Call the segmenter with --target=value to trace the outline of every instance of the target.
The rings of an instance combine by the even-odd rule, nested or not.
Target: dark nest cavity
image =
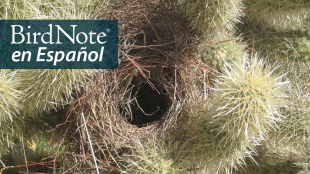
[[[130,106],[131,113],[127,113],[127,115],[125,115],[125,119],[131,124],[140,127],[148,126],[150,124],[165,120],[168,110],[171,106],[171,102],[164,89],[159,89],[155,87],[157,86],[152,87],[150,84],[146,83],[135,83],[137,84],[132,84],[132,88],[131,95],[133,98],[131,103]]]

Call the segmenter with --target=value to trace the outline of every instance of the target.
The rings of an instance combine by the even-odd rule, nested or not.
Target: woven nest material
[[[108,8],[103,11],[105,19],[109,16],[118,18],[120,27],[119,58],[119,70],[99,70],[85,87],[83,94],[75,104],[75,110],[78,117],[77,122],[80,134],[80,142],[83,142],[79,161],[87,162],[91,167],[95,166],[91,153],[92,147],[97,159],[97,164],[102,171],[117,171],[123,166],[122,156],[131,152],[137,140],[144,142],[147,138],[173,131],[177,133],[181,132],[180,127],[187,122],[188,116],[184,110],[193,110],[196,102],[204,98],[200,96],[208,86],[206,81],[208,72],[208,68],[200,60],[198,52],[192,51],[196,44],[186,29],[185,20],[176,14],[172,13],[167,7],[162,8],[165,4],[146,1],[135,1],[128,4],[118,4],[120,11],[111,13]],[[92,138],[90,143],[88,137]],[[87,121],[87,130],[85,125]]]

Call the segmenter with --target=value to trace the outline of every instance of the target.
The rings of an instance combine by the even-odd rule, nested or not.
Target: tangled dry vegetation
[[[130,1],[46,0],[35,1],[25,0],[6,0],[0,7],[0,19],[115,19],[119,21],[119,69],[115,70],[1,70],[0,79],[1,102],[0,107],[0,157],[1,173],[35,172],[48,173],[179,173],[260,173],[307,173],[310,159],[309,152],[309,71],[309,33],[306,26],[310,25],[307,17],[309,2],[285,0],[286,5],[279,1],[223,0],[216,1],[206,0],[140,0]]]

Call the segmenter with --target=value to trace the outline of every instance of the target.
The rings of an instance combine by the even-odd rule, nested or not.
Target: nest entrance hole
[[[169,97],[165,94],[167,92],[157,87],[156,88],[157,90],[153,89],[148,83],[142,83],[139,85],[135,85],[132,90],[131,95],[132,97],[133,95],[133,100],[130,105],[131,108],[132,118],[128,119],[129,123],[138,127],[144,127],[151,124],[161,120],[164,120],[167,114],[168,109],[170,106],[170,101]]]

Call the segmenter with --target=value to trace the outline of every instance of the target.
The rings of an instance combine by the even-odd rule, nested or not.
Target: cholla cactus
[[[89,17],[89,14],[83,10],[79,10],[74,2],[70,0],[56,0],[51,3],[50,0],[40,0],[39,2],[35,1],[31,2],[27,2],[27,5],[31,11],[35,11],[39,13],[37,13],[30,18],[39,19],[84,19]],[[84,1],[84,2],[83,6],[88,8],[92,1],[78,0],[81,1],[79,2]]]
[[[0,19],[25,19],[30,15],[34,15],[35,13],[35,12],[30,10],[26,4],[30,2],[19,0],[4,0],[4,2],[2,1],[4,3],[1,3],[0,8]],[[32,2],[34,2],[33,0]]]
[[[219,125],[218,131],[226,134],[224,138],[226,142],[233,141],[237,139],[245,140],[249,140],[253,137],[257,137],[264,138],[267,132],[272,128],[276,129],[276,123],[281,120],[281,116],[279,113],[279,107],[283,106],[284,102],[281,98],[285,97],[284,93],[281,91],[281,87],[288,82],[281,82],[282,76],[274,75],[276,68],[264,63],[262,59],[260,61],[256,56],[248,60],[244,58],[231,64],[226,64],[223,70],[223,74],[218,82],[217,82],[214,94],[217,98],[213,106],[215,110],[213,118],[215,123]]]
[[[310,24],[308,21],[308,17],[310,14],[310,8],[293,9],[288,11],[286,10],[280,9],[276,11],[268,11],[271,9],[265,8],[264,8],[257,11],[255,10],[249,10],[245,19],[247,22],[262,26],[267,29],[273,29],[279,32],[296,31],[294,30],[305,31],[310,31],[309,28]]]
[[[122,173],[149,174],[181,174],[186,173],[186,167],[185,163],[180,162],[185,162],[184,158],[185,158],[183,149],[181,144],[175,140],[171,138],[167,138],[161,137],[160,138],[150,137],[146,142],[142,143],[138,138],[135,145],[132,150],[132,154],[125,156],[124,161],[126,165]]]
[[[277,122],[281,121],[283,116],[280,115],[279,108],[285,104],[283,100],[284,94],[280,89],[286,82],[281,82],[282,76],[275,74],[276,68],[269,65],[260,60],[255,56],[249,60],[245,57],[230,64],[226,63],[223,69],[223,74],[215,84],[213,104],[209,111],[205,111],[191,128],[193,133],[192,150],[191,156],[196,159],[201,167],[205,166],[205,170],[209,173],[223,173],[221,172],[231,173],[232,168],[236,168],[244,163],[244,157],[249,156],[255,151],[255,146],[268,136],[269,131],[277,129]]]
[[[10,120],[4,121],[0,121],[0,156],[6,153],[15,146],[15,140],[19,140],[19,139],[22,135],[24,126],[24,122],[19,118],[18,117],[14,117],[12,121]]]
[[[310,110],[309,105],[309,90],[307,86],[309,79],[309,63],[300,63],[289,61],[287,61],[285,66],[281,67],[280,70],[288,72],[286,78],[290,80],[290,84],[285,86],[284,91],[290,96],[287,100],[287,107],[280,110],[281,114],[287,117],[279,125],[279,130],[270,132],[267,140],[263,142],[263,146],[261,146],[258,158],[258,165],[250,163],[247,166],[247,170],[242,173],[288,173],[286,172],[304,174],[309,173],[308,169],[310,158],[309,154],[310,150],[309,141],[309,128],[310,130],[309,113]]]
[[[85,81],[87,76],[91,74],[92,71],[88,70],[22,70],[18,71],[19,83],[14,82],[14,85],[17,85],[20,90],[24,92],[24,107],[23,113],[33,116],[44,111],[48,112],[52,109],[56,109],[56,107],[67,104],[72,99],[74,92],[82,86]],[[21,1],[17,0],[7,0],[4,6],[0,6],[0,18],[7,19],[74,19],[85,19],[88,15],[83,12],[78,13],[78,10],[73,2],[69,0],[61,0],[53,1],[45,0],[35,1],[25,0]],[[13,100],[10,102],[16,102],[19,100]],[[62,50],[67,48],[57,48]],[[17,109],[18,105],[14,105]],[[89,2],[84,5],[90,4]],[[84,27],[90,27],[89,25]],[[0,119],[1,121],[1,114]]]
[[[233,33],[229,32],[219,32],[210,39],[207,39],[203,42],[201,42],[199,47],[203,47],[202,48],[204,54],[202,56],[202,60],[210,65],[219,68],[221,68],[226,60],[226,62],[234,61],[238,60],[241,57],[246,54],[246,46],[245,44],[241,42],[242,37],[235,37]]]
[[[274,29],[280,32],[285,32],[289,31],[296,30],[306,31],[309,27],[308,17],[310,12],[310,5],[308,1],[304,0],[295,1],[293,0],[264,0],[256,1],[252,0],[243,1],[247,9],[246,12],[245,22],[249,23],[253,23],[256,25],[260,25],[265,27]]]
[[[281,69],[289,70],[287,77],[292,83],[285,88],[290,97],[288,100],[288,107],[281,110],[282,114],[287,117],[279,126],[280,130],[271,134],[269,139],[266,141],[265,145],[267,150],[266,154],[280,159],[288,161],[289,160],[295,162],[293,163],[305,164],[309,165],[310,158],[309,154],[310,150],[309,142],[310,124],[310,101],[309,99],[310,95],[310,91],[308,87],[308,83],[310,78],[309,74],[310,68],[309,69],[310,64],[309,62],[305,63],[287,62],[286,61],[287,65]]]
[[[78,9],[75,3],[69,0],[40,0],[35,1],[31,0],[5,0],[5,2],[0,5],[0,19],[84,19],[88,17],[88,13],[83,10]],[[80,8],[88,7],[89,8],[92,2],[84,0],[80,0],[76,3],[81,3]]]
[[[283,133],[286,133],[289,138],[294,137],[302,137],[309,133],[310,133],[310,99],[309,101],[310,95],[310,89],[308,88],[309,84],[310,76],[309,71],[310,73],[309,62],[302,63],[304,62],[287,62],[288,65],[282,68],[290,71],[287,76],[292,83],[287,87],[287,92],[290,96],[288,103],[289,103],[288,107],[282,110],[283,113],[287,118],[281,125]]]
[[[234,29],[234,24],[240,20],[239,18],[243,15],[242,9],[243,5],[241,0],[220,0],[216,1],[210,0],[179,0],[179,3],[182,7],[182,9],[185,8],[185,15],[191,23],[192,28],[196,29],[200,33],[205,34],[218,29],[223,28],[230,30],[230,31]]]
[[[62,106],[69,103],[77,93],[80,87],[82,87],[87,77],[91,74],[92,70],[42,70],[20,70],[18,73],[19,78],[21,79],[21,83],[20,88],[24,91],[24,95],[25,99],[23,113],[30,116],[34,116],[37,114],[44,112],[48,112],[52,109],[56,109],[57,107]]]
[[[0,98],[1,96],[0,103],[0,122],[4,120],[10,119],[12,121],[14,116],[20,112],[22,108],[22,101],[21,96],[22,98],[22,92],[18,90],[19,83],[20,83],[18,79],[15,77],[16,71],[6,70],[0,70]]]
[[[244,19],[245,26],[244,24],[241,29],[244,37],[250,46],[252,48],[261,54],[275,60],[284,59],[290,59],[296,61],[309,61],[309,43],[310,25],[309,21],[310,5],[308,1],[302,0],[298,1],[288,0],[278,1],[280,0],[263,0],[259,1],[249,0],[244,2],[247,9]]]
[[[306,32],[297,31],[285,32],[277,32],[274,30],[266,30],[261,27],[254,27],[250,30],[247,29],[252,26],[250,26],[247,24],[241,29],[243,33],[244,39],[249,45],[252,48],[261,54],[275,60],[281,60],[288,59],[296,61],[309,61],[310,57],[310,45],[309,34]]]
[[[33,131],[29,132],[26,132],[30,134],[31,135],[25,135],[25,134],[21,137],[19,141],[16,141],[16,145],[11,152],[11,153],[15,155],[12,156],[14,164],[17,165],[22,165],[26,163],[26,161],[24,160],[35,162],[39,162],[44,158],[56,153],[60,154],[58,150],[62,151],[66,148],[68,148],[66,144],[66,143],[59,148],[61,149],[58,149],[61,143],[62,138],[63,134],[59,133],[61,132],[56,131],[53,137],[53,142],[51,145],[51,132],[43,132],[41,129],[40,131],[34,132]],[[39,124],[35,126],[39,127]]]

